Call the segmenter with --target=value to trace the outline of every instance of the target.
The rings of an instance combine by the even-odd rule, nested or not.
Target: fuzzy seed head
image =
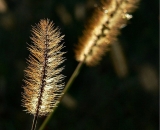
[[[25,69],[25,78],[24,82],[25,82],[23,97],[22,104],[26,109],[27,112],[34,115],[37,114],[38,116],[42,116],[52,112],[53,108],[57,106],[59,97],[61,97],[63,88],[64,85],[63,85],[62,81],[64,77],[62,74],[60,74],[63,69],[63,67],[58,67],[64,60],[63,56],[64,52],[60,52],[63,47],[63,45],[59,43],[63,38],[63,36],[60,36],[60,31],[56,28],[54,28],[54,24],[48,19],[43,19],[35,26],[32,27],[32,35],[31,39],[33,44],[29,46],[28,50],[29,50],[31,54],[30,53],[29,57],[27,61],[29,66]]]
[[[77,45],[75,50],[76,56],[76,60],[81,62],[84,61],[87,65],[92,66],[97,65],[106,51],[108,51],[109,44],[113,43],[116,39],[120,32],[120,29],[125,26],[128,20],[133,17],[129,13],[133,12],[139,0],[101,0],[101,6],[96,8],[92,18],[90,20],[86,27],[85,31],[84,31],[82,36],[79,40],[79,44]]]

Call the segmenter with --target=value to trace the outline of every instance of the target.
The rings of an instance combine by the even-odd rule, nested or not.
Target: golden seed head
[[[59,97],[62,95],[63,85],[62,81],[64,77],[60,72],[63,70],[63,67],[58,68],[58,67],[64,60],[63,56],[64,52],[60,52],[63,47],[63,45],[59,43],[63,38],[63,36],[60,36],[60,31],[56,28],[54,28],[54,24],[48,19],[43,19],[35,26],[32,27],[32,35],[31,39],[33,44],[29,46],[29,50],[31,54],[29,55],[28,62],[28,66],[25,70],[25,78],[24,82],[25,82],[23,97],[23,105],[29,113],[34,114],[32,115],[38,114],[38,116],[46,115],[47,114],[51,112],[52,112],[53,108],[57,105]]]
[[[128,20],[133,17],[129,13],[133,12],[139,0],[111,0],[101,0],[101,7],[97,7],[92,17],[87,25],[82,37],[79,39],[79,43],[76,48],[75,50],[76,56],[76,60],[81,62],[84,61],[87,65],[92,66],[97,65],[101,58],[105,53],[108,49],[108,45],[116,40],[117,37],[120,32],[120,29],[126,25],[127,20]]]

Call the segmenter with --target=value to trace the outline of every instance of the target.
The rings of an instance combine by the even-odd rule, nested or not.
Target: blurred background
[[[159,42],[158,38],[159,32],[159,27],[158,0],[150,1],[141,0],[139,7],[133,14],[133,18],[129,20],[128,25],[121,30],[121,34],[118,41],[110,46],[110,51],[106,53],[99,65],[92,67],[83,66],[80,73],[72,85],[64,99],[55,112],[51,120],[47,125],[46,130],[51,130],[55,129],[60,130],[158,130],[159,122],[159,89],[158,85],[159,79]],[[27,130],[31,128],[33,116],[26,113],[21,105],[21,97],[24,74],[24,70],[27,65],[26,62],[26,58],[28,58],[29,52],[27,49],[27,43],[31,43],[30,37],[31,35],[31,25],[35,25],[41,19],[48,18],[54,21],[55,25],[59,27],[61,31],[65,36],[64,41],[65,47],[63,51],[68,52],[65,54],[66,60],[64,64],[66,69],[62,72],[66,76],[65,83],[67,82],[76,67],[78,63],[75,59],[74,54],[74,46],[78,43],[78,39],[82,34],[85,24],[92,15],[93,11],[98,0],[25,0],[0,0],[0,130]],[[44,116],[38,119],[37,129],[45,118]]]

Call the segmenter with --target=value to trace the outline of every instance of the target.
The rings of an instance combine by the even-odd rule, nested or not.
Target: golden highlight
[[[115,41],[117,36],[120,32],[120,29],[124,27],[129,19],[133,16],[129,14],[134,11],[139,0],[101,0],[101,6],[96,8],[96,9],[92,17],[87,25],[82,37],[79,39],[79,43],[76,47],[75,51],[76,55],[76,60],[81,62],[84,61],[87,65],[92,66],[97,65],[101,59],[102,57],[108,49],[108,45]]]
[[[43,19],[35,26],[32,27],[32,35],[31,39],[34,45],[30,45],[28,49],[32,53],[29,55],[28,62],[28,66],[25,70],[25,78],[24,82],[25,82],[23,97],[23,105],[26,109],[27,112],[34,115],[35,116],[41,116],[46,115],[51,112],[53,111],[53,107],[56,107],[59,101],[58,100],[62,93],[63,88],[64,84],[63,85],[62,81],[64,77],[60,72],[63,70],[63,67],[58,68],[58,67],[64,60],[63,56],[64,52],[60,52],[64,45],[58,43],[63,39],[63,36],[60,36],[60,31],[56,28],[54,28],[54,24],[48,19]]]

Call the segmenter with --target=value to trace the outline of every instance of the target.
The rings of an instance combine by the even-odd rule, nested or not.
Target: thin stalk
[[[35,130],[36,128],[37,121],[38,117],[37,115],[38,114],[34,115],[32,126],[31,130]]]
[[[61,100],[72,84],[75,79],[78,75],[80,71],[80,70],[82,67],[84,63],[84,61],[81,62],[80,61],[73,73],[66,85],[63,91],[63,94],[59,100],[60,102]],[[57,107],[56,106],[53,110],[53,112],[48,115],[40,127],[39,130],[44,130],[44,129],[46,125],[49,121]]]

